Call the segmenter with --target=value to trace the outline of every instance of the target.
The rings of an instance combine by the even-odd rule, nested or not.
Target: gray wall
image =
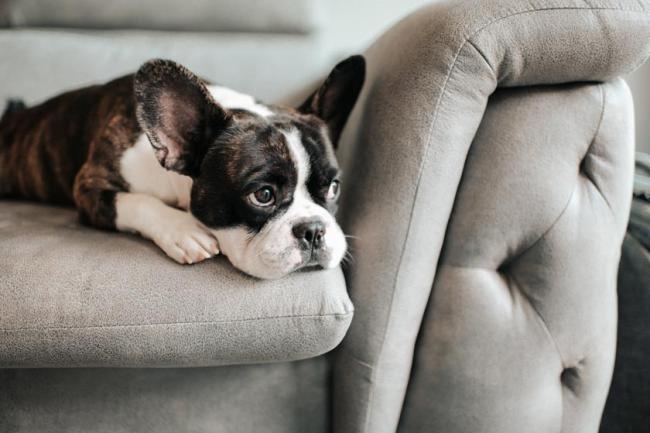
[[[327,23],[322,33],[323,42],[333,56],[340,58],[352,52],[360,52],[387,29],[402,18],[425,4],[430,4],[433,0],[330,0],[321,3],[323,18],[323,22]]]

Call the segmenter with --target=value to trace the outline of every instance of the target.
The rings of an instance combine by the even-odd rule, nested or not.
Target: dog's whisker
[[[347,249],[341,261],[342,263],[351,264],[355,263],[355,259],[352,253],[348,250]]]

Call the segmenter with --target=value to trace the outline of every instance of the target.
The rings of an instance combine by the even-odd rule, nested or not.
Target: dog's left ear
[[[336,146],[345,123],[360,93],[365,77],[365,59],[360,55],[354,55],[337,64],[323,84],[299,107],[298,111],[307,114],[313,114],[321,118],[328,126],[332,142]]]
[[[202,80],[184,67],[172,61],[157,59],[144,63],[134,77],[134,92],[136,100],[136,113],[138,121],[154,148],[155,154],[162,166],[188,176],[197,176],[208,145],[228,124],[231,118],[229,112],[214,101]]]

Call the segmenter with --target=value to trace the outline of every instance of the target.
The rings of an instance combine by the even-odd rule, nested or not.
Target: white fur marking
[[[129,184],[129,192],[149,194],[161,200],[165,203],[185,209],[189,208],[192,179],[162,167],[155,156],[153,149],[147,136],[143,133],[133,146],[125,151],[121,158],[120,165],[120,174]]]
[[[244,227],[217,229],[208,229],[189,213],[168,206],[164,202],[185,208],[189,207],[192,179],[162,168],[156,159],[151,145],[145,135],[141,136],[131,149],[126,150],[120,162],[120,173],[130,185],[130,193],[118,193],[116,200],[116,225],[119,230],[137,232],[153,240],[168,256],[181,263],[195,263],[223,251],[237,268],[260,278],[279,278],[307,264],[292,232],[293,226],[300,220],[317,217],[325,224],[324,247],[318,259],[320,265],[327,268],[338,265],[347,247],[343,233],[331,214],[324,208],[313,201],[306,184],[309,178],[311,167],[309,156],[304,147],[298,130],[293,129],[285,133],[287,145],[297,173],[297,183],[293,202],[284,214],[268,223],[257,235],[253,235]]]
[[[332,215],[324,208],[313,201],[306,184],[309,178],[311,167],[309,157],[302,143],[299,131],[293,129],[285,133],[287,145],[297,172],[297,183],[292,204],[283,214],[267,223],[259,233],[253,235],[244,227],[211,230],[213,234],[218,238],[221,250],[236,267],[252,275],[262,278],[278,278],[306,264],[302,251],[293,233],[293,228],[296,223],[304,219],[319,218],[325,226],[324,247],[318,263],[326,269],[338,265],[346,250],[347,246],[344,235]]]
[[[307,193],[306,184],[310,174],[311,166],[309,157],[302,143],[299,131],[293,128],[292,130],[284,134],[292,158],[297,171],[297,189],[304,193]]]
[[[157,198],[147,194],[129,193],[117,193],[115,204],[116,212],[116,228],[121,231],[140,233],[143,236],[152,240],[170,257],[180,263],[196,263],[219,253],[217,241],[207,228],[188,212],[170,207]]]
[[[264,117],[272,116],[273,112],[263,105],[256,103],[255,99],[250,95],[244,94],[228,88],[220,86],[211,85],[207,87],[215,101],[225,108],[243,109]]]
[[[311,170],[311,165],[308,153],[304,147],[299,131],[294,129],[285,134],[290,152],[294,161],[298,175],[297,186],[294,195],[294,201],[282,219],[286,219],[292,227],[294,222],[304,217],[319,217],[325,225],[325,249],[329,251],[330,257],[327,263],[320,263],[323,267],[328,268],[338,265],[344,254],[347,248],[347,243],[342,231],[332,215],[324,208],[314,202],[307,188],[307,182],[309,178]]]

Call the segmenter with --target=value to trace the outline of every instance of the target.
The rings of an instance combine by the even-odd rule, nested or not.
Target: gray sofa
[[[609,386],[616,344],[616,272],[630,205],[634,134],[631,96],[620,76],[638,67],[650,53],[650,2],[645,0],[462,0],[428,5],[393,26],[366,51],[368,79],[340,143],[339,156],[345,174],[340,220],[351,241],[352,261],[342,270],[301,272],[279,281],[260,281],[240,275],[221,259],[185,268],[171,262],[149,243],[132,236],[95,231],[78,225],[73,210],[20,202],[0,203],[0,432],[334,432],[338,433],[447,432],[597,432]],[[334,51],[328,51],[315,1],[148,1],[0,0],[0,98],[22,96],[32,103],[63,90],[131,71],[149,57],[176,59],[205,77],[272,101],[294,101],[333,63]]]

